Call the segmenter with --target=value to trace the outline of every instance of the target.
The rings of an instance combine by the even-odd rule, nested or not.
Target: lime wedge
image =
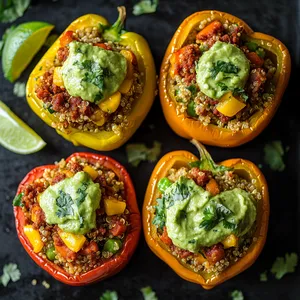
[[[2,58],[2,66],[4,75],[9,81],[14,82],[21,74],[42,46],[50,32],[54,27],[54,26],[48,23],[42,22],[30,22],[21,24],[14,29],[8,36],[3,49]]]
[[[43,148],[46,144],[39,135],[26,124],[18,117],[0,100],[0,144],[9,150],[16,153],[21,154],[30,154],[38,151]]]

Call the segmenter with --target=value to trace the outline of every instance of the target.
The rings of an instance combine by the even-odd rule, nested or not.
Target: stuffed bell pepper
[[[238,274],[253,264],[262,250],[266,239],[269,215],[269,200],[267,183],[261,171],[251,162],[243,159],[229,159],[216,165],[204,147],[193,139],[193,143],[198,147],[201,156],[200,160],[190,152],[184,151],[177,151],[166,154],[157,164],[152,174],[146,193],[143,209],[143,224],[146,241],[153,252],[164,261],[180,276],[186,280],[200,284],[206,289],[210,289]]]
[[[155,67],[150,49],[144,38],[134,32],[126,32],[123,28],[126,15],[125,7],[118,7],[119,13],[119,19],[111,26],[107,20],[100,16],[91,14],[83,16],[74,21],[70,25],[48,51],[34,69],[29,78],[27,85],[27,100],[33,111],[49,125],[56,129],[59,134],[76,145],[81,145],[98,150],[109,150],[116,149],[128,140],[139,126],[150,109],[153,102],[156,88],[156,82]]]
[[[125,266],[131,257],[138,243],[141,227],[140,214],[137,206],[134,188],[127,172],[119,163],[106,156],[88,153],[75,153],[68,158],[55,164],[38,167],[29,172],[20,184],[14,202],[14,210],[17,234],[23,246],[34,261],[56,279],[70,285],[86,285],[104,279],[117,273]]]
[[[287,48],[278,40],[266,34],[255,32],[243,21],[232,15],[216,11],[203,11],[194,14],[185,19],[176,32],[167,49],[160,71],[160,97],[165,117],[171,128],[180,136],[190,139],[194,138],[206,144],[224,147],[238,146],[255,138],[268,124],[274,115],[278,107],[289,80],[291,65],[290,56]]]

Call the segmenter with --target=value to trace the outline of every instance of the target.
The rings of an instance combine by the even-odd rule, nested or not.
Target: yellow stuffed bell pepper
[[[97,150],[103,151],[116,149],[126,142],[138,128],[150,109],[154,100],[156,88],[156,75],[154,61],[148,44],[144,38],[137,34],[123,30],[126,12],[124,7],[118,7],[119,13],[118,20],[111,26],[103,16],[91,14],[85,15],[72,22],[46,53],[32,72],[27,83],[27,99],[30,106],[35,113],[49,125],[56,129],[58,133],[75,145],[82,145]]]

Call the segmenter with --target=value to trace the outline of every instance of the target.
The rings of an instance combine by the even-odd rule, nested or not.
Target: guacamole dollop
[[[219,99],[226,93],[229,91],[233,91],[236,89],[243,89],[248,78],[250,70],[250,63],[243,52],[237,47],[231,44],[218,41],[207,51],[200,57],[196,67],[196,80],[202,92],[209,97],[215,99]]]
[[[77,173],[72,178],[67,178],[47,188],[41,195],[39,204],[45,214],[46,222],[50,224],[57,224],[63,231],[78,234],[84,234],[96,227],[96,209],[99,208],[101,196],[101,191],[98,183],[94,183],[88,174],[82,171]]]
[[[127,62],[124,56],[117,52],[106,50],[100,47],[90,45],[90,44],[74,41],[69,44],[69,54],[67,59],[64,63],[61,71],[64,84],[66,89],[71,96],[78,97],[91,102],[98,102],[108,97],[118,90],[126,75],[127,69]]]
[[[243,236],[250,230],[256,219],[256,208],[249,193],[239,188],[222,192],[215,196],[213,196],[195,183],[192,179],[181,177],[178,181],[174,183],[166,190],[164,196],[166,213],[166,225],[168,234],[174,244],[179,247],[196,253],[200,247],[210,246],[220,242],[233,233],[239,237]]]

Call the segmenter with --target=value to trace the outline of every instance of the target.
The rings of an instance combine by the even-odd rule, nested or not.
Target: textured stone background
[[[107,289],[117,290],[121,299],[142,299],[139,289],[146,285],[152,285],[160,299],[228,299],[229,292],[237,288],[243,291],[246,299],[299,299],[299,291],[300,267],[295,274],[288,275],[279,281],[273,278],[264,284],[259,281],[260,273],[270,268],[276,257],[292,251],[299,251],[299,175],[299,115],[294,107],[299,100],[299,33],[299,7],[297,1],[269,0],[228,1],[224,0],[178,1],[161,1],[157,13],[138,17],[131,14],[133,1],[68,0],[48,1],[33,1],[31,8],[16,23],[35,20],[46,21],[55,24],[55,32],[60,34],[72,20],[86,13],[94,13],[103,15],[113,22],[117,16],[116,5],[125,4],[128,12],[127,29],[141,34],[149,41],[158,69],[167,45],[176,29],[184,18],[196,11],[211,9],[226,11],[243,19],[254,29],[274,36],[283,41],[291,52],[293,65],[290,83],[278,112],[266,130],[252,142],[238,148],[226,149],[207,147],[217,161],[233,157],[241,157],[249,159],[258,164],[263,162],[263,146],[266,142],[278,139],[291,148],[285,157],[286,169],[283,173],[271,172],[267,166],[262,167],[270,187],[271,213],[267,243],[260,257],[252,267],[236,277],[210,291],[205,291],[200,286],[184,281],[150,251],[142,235],[138,248],[128,266],[114,277],[88,287],[70,287],[56,281],[34,263],[23,249],[15,232],[13,212],[11,203],[16,191],[18,184],[28,171],[39,165],[51,163],[76,151],[89,150],[82,147],[77,148],[57,135],[55,131],[42,122],[30,109],[24,99],[17,98],[12,94],[13,85],[4,79],[0,73],[0,97],[11,109],[31,126],[47,142],[47,146],[40,152],[27,156],[23,156],[12,153],[0,147],[0,267],[9,262],[17,263],[23,275],[19,282],[9,284],[6,288],[0,287],[0,298],[4,300],[13,299],[97,299]],[[163,143],[162,155],[172,150],[185,149],[197,154],[195,149],[188,141],[176,136],[168,126],[164,119],[158,97],[144,123],[129,142],[144,142],[150,145],[155,138]],[[139,206],[142,207],[144,193],[154,164],[142,163],[138,168],[130,167],[126,161],[125,146],[107,154],[118,160],[128,168],[136,188]],[[45,49],[43,49],[19,80],[26,82],[30,72]],[[40,284],[44,279],[52,286],[47,290]],[[37,286],[30,285],[33,278],[38,280]],[[7,25],[0,24],[1,36]]]

